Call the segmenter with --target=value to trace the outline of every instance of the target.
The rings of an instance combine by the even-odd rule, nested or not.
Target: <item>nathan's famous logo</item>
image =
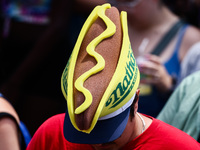
[[[126,73],[124,77],[122,82],[119,82],[116,88],[112,93],[109,98],[109,99],[106,103],[106,107],[107,107],[112,103],[111,107],[109,108],[113,108],[120,104],[127,96],[131,91],[134,86],[135,82],[137,78],[138,68],[136,66],[135,59],[134,57],[131,49],[129,49],[129,52],[127,57],[129,58],[129,62],[126,62],[126,68],[125,66]]]

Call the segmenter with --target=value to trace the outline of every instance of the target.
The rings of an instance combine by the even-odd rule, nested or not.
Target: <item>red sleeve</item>
[[[56,115],[50,118],[43,123],[38,129],[34,135],[27,148],[27,150],[75,150],[73,149],[80,150],[90,150],[92,149],[91,146],[83,144],[77,144],[68,142],[64,137],[63,133],[63,129],[64,119],[65,114],[64,113],[62,114]]]
[[[53,149],[51,148],[55,146],[53,145],[57,145],[57,143],[61,143],[60,144],[63,142],[62,135],[62,127],[64,119],[64,114],[60,114],[55,116],[54,116],[45,121],[38,129],[35,133],[27,148],[27,150],[48,150]],[[58,140],[61,138],[62,140]]]

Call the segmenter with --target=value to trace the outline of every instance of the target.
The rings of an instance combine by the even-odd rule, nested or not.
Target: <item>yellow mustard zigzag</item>
[[[105,23],[107,27],[106,30],[97,37],[92,41],[89,44],[86,49],[89,55],[93,56],[96,59],[97,63],[95,66],[88,71],[81,75],[75,82],[75,86],[77,90],[83,93],[85,97],[85,101],[75,110],[75,114],[79,114],[83,112],[91,105],[92,101],[92,95],[88,89],[84,88],[83,83],[84,85],[85,80],[87,79],[94,74],[98,73],[99,72],[104,69],[105,65],[105,61],[103,57],[95,51],[95,47],[103,40],[106,38],[111,37],[116,31],[116,27],[115,25],[105,14],[106,7],[96,7],[97,10],[94,18],[96,18],[99,16]]]

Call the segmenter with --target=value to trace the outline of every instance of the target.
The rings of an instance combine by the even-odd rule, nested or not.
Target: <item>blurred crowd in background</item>
[[[107,2],[106,0],[76,0],[72,1],[66,0],[38,0],[40,1],[28,0],[24,1],[18,0],[0,0],[0,73],[0,92],[5,99],[9,101],[16,111],[20,119],[26,125],[31,137],[40,125],[48,118],[56,114],[65,112],[66,106],[66,101],[62,94],[60,86],[60,80],[63,70],[67,63],[79,33],[84,22],[94,7]],[[185,24],[189,24],[195,30],[191,30],[197,38],[194,41],[191,47],[200,41],[199,31],[200,25],[200,0],[163,0],[167,7],[182,20]],[[163,97],[169,98],[180,81],[176,80],[175,87]],[[190,55],[189,60],[192,59],[193,55]],[[195,48],[200,50],[200,45]],[[129,22],[131,22],[131,17],[129,17]],[[134,42],[132,46],[134,52]],[[189,54],[189,49],[185,55]],[[180,63],[184,62],[184,58]],[[158,113],[153,117],[157,117]]]

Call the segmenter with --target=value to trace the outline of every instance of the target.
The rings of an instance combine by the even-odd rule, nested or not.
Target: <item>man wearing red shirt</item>
[[[67,101],[67,109],[65,114],[60,114],[52,117],[42,124],[36,132],[28,146],[27,150],[114,150],[131,150],[135,149],[145,150],[149,149],[158,150],[177,150],[179,149],[196,150],[200,149],[199,143],[185,133],[165,123],[154,118],[137,112],[138,106],[139,94],[140,90],[138,88],[140,79],[140,75],[129,40],[127,22],[127,16],[126,12],[122,12],[120,17],[118,10],[108,4],[96,7],[86,21],[81,31],[71,56],[61,78],[61,85],[63,94]]]

